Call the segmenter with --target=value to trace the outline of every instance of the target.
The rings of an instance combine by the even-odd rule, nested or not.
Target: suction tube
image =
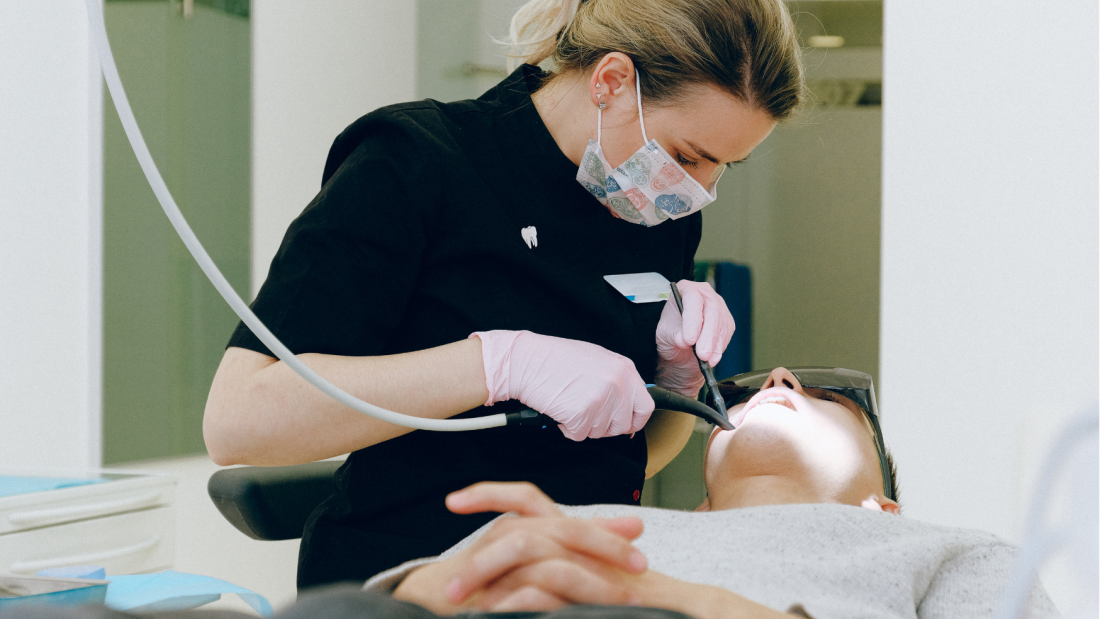
[[[91,33],[97,49],[104,77],[128,139],[143,171],[164,212],[187,248],[207,277],[231,308],[259,339],[281,360],[306,381],[333,399],[353,409],[382,421],[409,428],[436,431],[461,431],[485,429],[507,425],[507,419],[504,413],[470,419],[448,420],[426,419],[393,412],[363,401],[338,388],[303,363],[264,325],[230,285],[207,253],[179,210],[155,164],[140,131],[123,88],[108,41],[100,0],[86,0]]]

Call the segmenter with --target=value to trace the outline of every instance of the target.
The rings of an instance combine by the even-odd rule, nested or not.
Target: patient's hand
[[[599,519],[585,520],[565,517],[548,497],[530,483],[487,483],[473,485],[448,497],[447,504],[451,511],[462,514],[490,511],[516,512],[520,517],[501,519],[469,548],[447,560],[426,566],[411,573],[394,592],[394,597],[419,604],[440,614],[449,614],[468,608],[499,611],[531,608],[550,609],[573,603],[622,605],[642,602],[634,589],[617,577],[640,574],[646,571],[646,558],[629,543],[642,533],[642,522],[636,518]]]
[[[722,588],[681,581],[646,568],[645,558],[629,543],[642,533],[642,522],[636,518],[582,520],[563,516],[554,503],[533,485],[526,483],[480,483],[448,496],[448,509],[463,514],[488,511],[515,512],[521,517],[500,520],[471,547],[445,561],[427,565],[411,573],[394,592],[395,598],[411,601],[440,614],[453,614],[461,610],[510,611],[547,611],[571,604],[635,605],[670,609],[702,619],[773,618],[790,617]]]

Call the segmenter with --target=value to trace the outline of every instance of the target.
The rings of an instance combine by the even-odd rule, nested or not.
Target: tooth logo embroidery
[[[529,226],[521,230],[521,236],[528,246],[529,248],[533,248],[537,246],[537,232],[535,226]]]

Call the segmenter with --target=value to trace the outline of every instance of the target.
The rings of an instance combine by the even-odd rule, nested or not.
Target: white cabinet
[[[158,571],[171,568],[175,547],[175,528],[174,515],[175,479],[165,475],[148,475],[106,471],[100,476],[108,481],[89,485],[22,494],[0,498],[0,573],[31,574],[43,569],[77,565],[102,565],[110,575]]]

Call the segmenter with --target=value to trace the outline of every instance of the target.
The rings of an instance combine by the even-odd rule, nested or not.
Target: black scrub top
[[[425,349],[465,339],[475,330],[521,330],[594,343],[630,358],[645,382],[652,382],[656,364],[655,331],[663,303],[632,304],[605,282],[603,275],[657,271],[672,281],[693,277],[693,257],[702,232],[699,213],[650,228],[616,218],[575,180],[578,168],[560,151],[530,99],[547,74],[526,64],[479,99],[447,103],[429,100],[384,107],[357,120],[335,140],[326,163],[321,191],[290,226],[252,309],[293,352],[354,356],[387,355]],[[639,503],[647,457],[644,433],[577,442],[565,438],[558,428],[508,427],[460,433],[417,431],[352,453],[336,474],[333,495],[312,514],[304,532],[299,559],[299,589],[340,581],[359,581],[411,559],[439,554],[489,520],[494,514],[456,516],[445,509],[444,495],[479,481],[531,481],[560,504]],[[228,344],[274,356],[242,323]],[[522,408],[514,401],[471,410],[458,417],[482,416]],[[529,246],[520,231],[534,226],[537,240]]]

